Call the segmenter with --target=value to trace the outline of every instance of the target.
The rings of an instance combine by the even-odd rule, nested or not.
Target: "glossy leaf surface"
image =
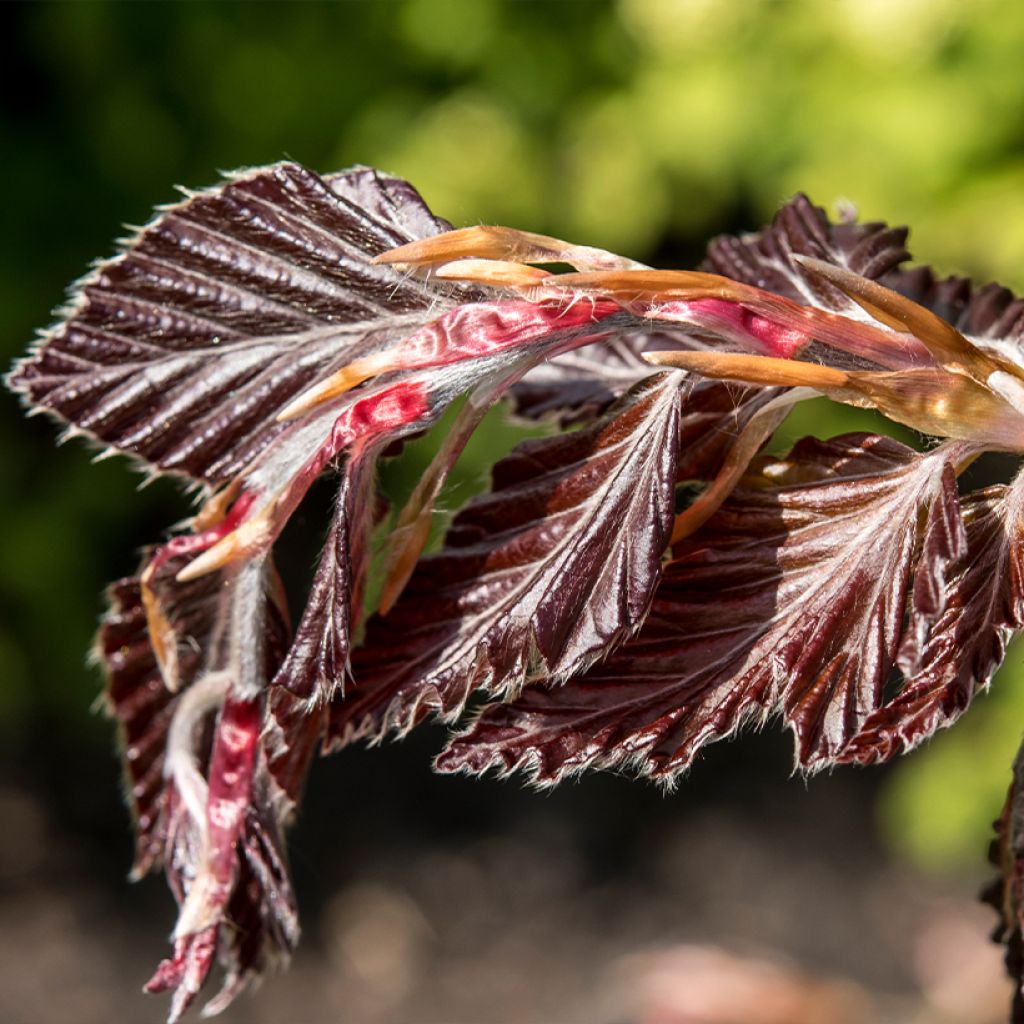
[[[371,623],[367,641],[355,658],[355,691],[334,708],[330,733],[337,744],[387,729],[408,730],[432,707],[447,714],[458,711],[475,688],[511,694],[532,678],[564,680],[616,645],[639,626],[650,602],[672,525],[681,402],[679,374],[653,374],[595,426],[556,438],[527,442],[496,466],[491,494],[472,503],[455,519],[443,553],[425,558],[392,613]]]
[[[97,646],[124,741],[129,797],[137,823],[136,874],[163,866],[180,911],[172,948],[148,988],[171,993],[172,1020],[188,1008],[217,962],[226,973],[211,1013],[294,948],[299,932],[282,839],[317,749],[408,730],[433,713],[453,723],[477,692],[491,700],[437,759],[441,771],[525,770],[543,784],[589,767],[624,769],[672,783],[705,744],[777,715],[795,735],[797,763],[807,769],[890,758],[954,721],[989,682],[1024,619],[1024,482],[961,495],[958,474],[982,451],[1024,452],[1023,304],[1006,290],[905,267],[907,231],[843,215],[836,224],[799,194],[759,233],[712,241],[702,271],[658,271],[610,253],[514,229],[482,226],[449,233],[406,182],[362,167],[324,178],[292,163],[240,173],[165,210],[80,283],[68,310],[7,379],[30,405],[159,472],[179,473],[206,499],[194,518],[148,556],[138,577],[117,582]],[[456,515],[441,551],[418,560],[441,484],[478,423],[505,393],[520,416],[553,420],[564,432],[521,445],[494,467],[492,488]],[[356,647],[380,502],[373,472],[379,456],[432,422],[462,394],[469,402],[388,538],[381,605]],[[871,434],[800,442],[784,460],[756,455],[789,407],[818,393],[879,412],[937,439],[923,454]],[[294,631],[272,558],[279,536],[321,474],[338,478],[334,514]],[[1019,868],[1003,857],[1006,932],[1019,944]],[[999,831],[1004,852],[1018,846],[1016,797]]]
[[[468,296],[454,285],[432,285],[368,263],[375,253],[448,226],[428,213],[417,193],[406,183],[364,168],[324,179],[293,163],[233,175],[223,186],[191,195],[163,212],[129,241],[126,252],[101,264],[77,285],[66,318],[42,340],[35,354],[18,367],[11,381],[34,406],[47,409],[106,444],[158,467],[217,485],[232,478],[288,428],[274,416],[312,382],[338,364],[379,349],[434,317],[440,303]]]
[[[906,599],[918,547],[919,511],[935,505],[932,515],[956,514],[956,491],[945,485],[952,470],[948,455],[919,456],[895,442],[862,434],[826,443],[803,441],[784,462],[770,462],[722,507],[706,528],[676,548],[642,631],[606,661],[560,689],[533,688],[512,703],[488,706],[467,733],[455,738],[437,762],[442,770],[526,769],[536,781],[549,782],[586,767],[629,767],[642,774],[671,779],[688,766],[702,745],[778,712],[794,733],[799,763],[811,769],[831,762],[860,730],[871,710],[878,707],[899,647]]]

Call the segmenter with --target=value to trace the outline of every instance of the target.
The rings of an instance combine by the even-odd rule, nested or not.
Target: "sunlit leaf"
[[[968,706],[977,692],[985,688],[1004,659],[1010,636],[1024,625],[1024,545],[1020,542],[1024,519],[1024,482],[1019,479],[1013,486],[980,492],[965,501],[966,543],[958,558],[949,567],[941,608],[930,607],[929,621],[909,636],[904,668],[912,673],[891,702],[873,712],[840,760],[863,762],[886,758],[916,745],[942,726],[951,724]]]
[[[49,410],[106,444],[164,469],[215,484],[231,479],[288,428],[273,417],[297,395],[336,366],[386,346],[436,316],[445,304],[470,294],[450,284],[429,284],[368,261],[382,251],[449,226],[431,215],[409,184],[364,168],[324,179],[292,163],[232,175],[224,184],[167,208],[128,242],[125,252],[102,263],[78,284],[65,318],[17,369],[10,382],[36,407]]]
[[[702,745],[777,712],[794,732],[798,762],[811,769],[828,763],[840,753],[883,699],[883,688],[895,663],[920,530],[919,511],[936,502],[957,501],[943,480],[952,472],[949,454],[919,455],[891,440],[862,434],[827,442],[803,441],[784,462],[770,462],[723,506],[703,530],[676,548],[674,561],[667,566],[643,629],[607,660],[561,688],[533,687],[512,703],[489,705],[467,732],[455,738],[437,760],[441,771],[527,770],[536,781],[549,782],[587,767],[629,767],[643,774],[670,780],[688,766]]]
[[[386,618],[375,618],[355,662],[356,689],[333,709],[331,733],[336,744],[389,728],[406,730],[433,708],[448,714],[459,710],[471,692],[481,686],[495,692],[513,692],[531,678],[565,680],[636,630],[648,608],[672,524],[681,404],[680,374],[655,374],[634,388],[624,401],[590,428],[559,437],[525,442],[495,467],[493,491],[471,503],[454,521],[443,553],[423,559],[402,598]]]

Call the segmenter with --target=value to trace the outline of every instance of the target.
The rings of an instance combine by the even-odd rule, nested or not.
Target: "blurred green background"
[[[568,237],[663,265],[692,266],[711,233],[757,228],[796,189],[822,204],[851,199],[866,217],[911,224],[917,259],[1024,289],[1024,7],[1012,0],[829,0],[803,3],[748,0],[602,0],[534,3],[505,0],[378,0],[346,3],[47,3],[2,5],[2,248],[0,252],[1,361],[9,366],[91,260],[109,254],[123,223],[139,224],[181,184],[206,186],[223,170],[291,157],[325,172],[364,162],[413,180],[436,211],[456,223],[497,222]],[[134,568],[136,550],[186,513],[188,507],[173,483],[136,490],[138,479],[117,459],[94,465],[81,444],[55,449],[56,428],[42,418],[25,421],[13,398],[0,401],[0,726],[4,763],[21,776],[66,793],[69,762],[98,784],[77,787],[67,813],[79,825],[108,808],[116,775],[108,723],[91,714],[99,679],[85,661],[105,582]],[[997,815],[1024,720],[1020,657],[1012,653],[997,686],[960,724],[885,778],[878,815],[891,844],[931,869],[979,871],[991,819]],[[833,433],[857,425],[849,412],[817,408],[788,430]],[[460,468],[455,494],[465,497],[487,458],[486,443]]]

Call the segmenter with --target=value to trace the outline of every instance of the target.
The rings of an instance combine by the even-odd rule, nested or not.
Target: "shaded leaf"
[[[984,892],[981,897],[997,911],[1000,920],[992,936],[993,940],[1006,946],[1005,959],[1007,971],[1015,983],[1010,1024],[1024,1024],[1024,746],[1014,760],[1011,783],[1002,813],[994,825],[996,834],[990,850],[990,860],[1000,873]]]
[[[531,355],[523,358],[517,367],[504,367],[490,379],[485,378],[469,392],[440,446],[399,513],[391,531],[378,608],[381,614],[387,614],[405,586],[429,539],[435,504],[450,473],[471,437],[493,407],[516,381],[531,367],[537,364],[539,357]]]
[[[353,631],[362,602],[369,551],[369,537],[375,514],[373,459],[364,458],[348,462],[343,468],[331,526],[293,642],[269,686],[266,698],[266,710],[260,742],[262,762],[268,777],[268,788],[279,822],[287,821],[298,801],[312,759],[325,733],[329,702],[341,691],[349,666]]]
[[[269,970],[282,967],[297,944],[299,937],[298,914],[281,837],[273,822],[248,811],[240,831],[238,872],[225,913],[225,924],[220,933],[220,961],[225,970],[225,978],[219,993],[205,1005],[203,1012],[207,1016],[215,1014],[226,1008],[245,987]]]
[[[680,431],[680,453],[676,476],[679,481],[697,481],[713,478],[745,427],[757,412],[782,393],[785,389],[753,387],[693,378],[688,384],[683,410]]]
[[[374,522],[375,500],[373,485],[374,463],[370,456],[345,462],[339,474],[339,488],[330,527],[311,586],[306,605],[285,658],[273,680],[273,685],[284,687],[301,698],[323,702],[329,701],[341,683],[348,665],[354,620],[360,604],[366,569],[369,534]]]
[[[921,456],[889,439],[851,434],[827,443],[805,438],[783,462],[769,462],[724,504],[707,526],[675,549],[675,560],[666,567],[647,620],[637,636],[583,676],[558,689],[533,687],[512,703],[488,705],[468,731],[452,740],[436,762],[441,771],[527,770],[538,782],[549,782],[587,767],[631,767],[643,774],[670,779],[687,767],[703,744],[734,732],[746,721],[778,712],[795,734],[799,763],[814,769],[832,761],[882,700],[884,684],[894,665],[919,535],[919,510],[935,500],[956,502],[942,481],[950,469],[950,452]]]
[[[194,999],[209,974],[215,955],[237,947],[238,934],[226,917],[226,908],[234,893],[239,871],[238,849],[252,799],[260,708],[256,702],[225,697],[215,723],[206,781],[202,792],[203,809],[197,814],[182,784],[185,773],[178,768],[172,773],[176,796],[180,797],[180,814],[175,814],[167,857],[167,876],[180,908],[172,956],[161,962],[145,989],[149,992],[172,992],[169,1024],[178,1020]],[[215,677],[208,674],[189,695],[212,683]],[[173,750],[168,757],[181,759],[186,753]]]

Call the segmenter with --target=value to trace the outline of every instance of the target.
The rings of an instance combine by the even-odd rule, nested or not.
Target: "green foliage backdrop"
[[[293,157],[325,172],[359,162],[378,165],[414,180],[437,211],[457,223],[504,222],[614,248],[659,264],[692,264],[709,233],[756,227],[794,190],[806,190],[818,203],[853,200],[865,216],[912,223],[915,254],[944,268],[1024,286],[1024,8],[1014,0],[789,0],[586,0],[532,3],[509,0],[369,0],[345,3],[5,4],[2,106],[4,241],[0,254],[0,342],[5,363],[16,356],[90,259],[109,253],[120,224],[144,222],[153,203],[173,200],[172,184],[208,185],[218,170]],[[0,411],[0,736],[11,759],[45,743],[87,758],[109,745],[107,724],[88,714],[98,683],[83,661],[105,580],[134,566],[134,550],[188,509],[175,486],[162,483],[135,494],[136,479],[117,461],[92,467],[80,444],[52,452],[53,428],[39,419],[26,424],[9,398]],[[975,858],[1006,781],[1004,772],[1024,721],[1019,659],[1012,657],[994,696],[894,776],[883,816],[904,848],[938,866]],[[464,467],[458,497],[479,474],[483,452]],[[818,429],[848,429],[850,421],[819,410]]]

